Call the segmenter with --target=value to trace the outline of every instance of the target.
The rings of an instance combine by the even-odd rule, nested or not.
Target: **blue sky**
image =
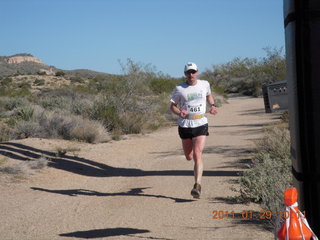
[[[0,44],[0,56],[8,56],[19,53],[29,53],[39,58],[45,63],[65,70],[78,69],[89,69],[106,73],[121,74],[120,61],[125,63],[128,57],[138,63],[153,65],[157,70],[175,77],[183,76],[183,65],[190,60],[198,64],[200,72],[217,64],[223,64],[237,57],[260,58],[266,56],[265,47],[277,48],[284,47],[283,6],[283,0],[0,0],[0,27],[1,31]]]

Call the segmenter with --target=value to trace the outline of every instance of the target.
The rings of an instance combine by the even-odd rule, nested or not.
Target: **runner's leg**
[[[192,139],[182,139],[182,143],[185,156],[188,161],[193,159],[193,143]]]
[[[202,152],[204,148],[205,144],[206,136],[202,135],[194,138],[193,139],[193,150],[194,168],[194,172],[195,182],[200,184],[201,182],[202,177],[203,173],[203,167]]]

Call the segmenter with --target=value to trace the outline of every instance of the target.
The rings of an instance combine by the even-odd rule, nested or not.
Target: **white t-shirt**
[[[206,108],[206,98],[211,92],[210,85],[208,81],[204,80],[199,80],[198,78],[196,85],[189,85],[185,82],[175,87],[170,101],[175,104],[177,104],[180,109],[186,109],[189,115],[185,118],[178,118],[178,126],[186,128],[194,128],[209,123],[205,116]]]

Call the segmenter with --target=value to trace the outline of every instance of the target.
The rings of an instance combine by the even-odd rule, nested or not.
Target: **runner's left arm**
[[[217,108],[216,108],[214,99],[211,93],[209,94],[208,94],[206,98],[207,98],[207,102],[209,103],[209,110],[210,108],[209,112],[214,115],[217,114]]]

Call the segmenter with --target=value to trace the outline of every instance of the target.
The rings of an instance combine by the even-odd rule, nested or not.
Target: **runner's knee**
[[[202,157],[202,151],[198,150],[194,150],[193,154],[193,158],[196,160],[203,158]]]

